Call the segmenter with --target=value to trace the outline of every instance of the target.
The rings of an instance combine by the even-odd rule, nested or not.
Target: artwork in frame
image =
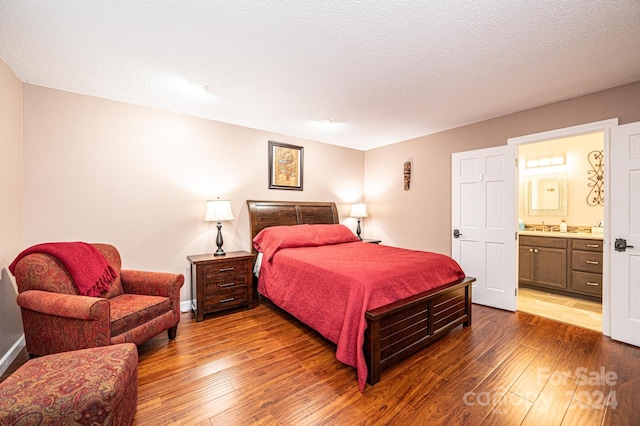
[[[269,141],[269,189],[303,190],[303,157],[304,148],[299,146],[292,145],[271,141]]]

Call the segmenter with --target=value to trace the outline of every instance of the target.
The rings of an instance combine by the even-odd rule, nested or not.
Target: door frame
[[[609,195],[610,193],[610,158],[611,128],[618,126],[618,118],[614,118],[605,120],[528,135],[507,139],[507,145],[521,145],[540,142],[598,132],[603,132],[604,136],[604,224],[603,261],[603,282],[602,313],[602,331],[604,335],[610,336],[610,328],[611,324],[610,319],[611,312],[610,299],[610,274],[609,270],[610,260],[610,209]],[[519,188],[519,176],[516,172],[516,184]],[[516,249],[516,260],[518,254]],[[517,210],[517,205],[513,207]]]

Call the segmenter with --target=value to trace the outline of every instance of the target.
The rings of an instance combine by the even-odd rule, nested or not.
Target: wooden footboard
[[[367,327],[363,349],[368,369],[367,383],[373,385],[379,381],[381,372],[428,345],[460,324],[466,326],[471,324],[471,289],[475,278],[467,277],[460,280],[388,305],[366,312]]]

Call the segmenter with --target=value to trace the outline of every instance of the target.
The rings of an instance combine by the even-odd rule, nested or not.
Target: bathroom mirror
[[[566,172],[562,173],[543,173],[527,175],[525,183],[525,208],[529,215],[546,216],[567,216],[567,177]]]

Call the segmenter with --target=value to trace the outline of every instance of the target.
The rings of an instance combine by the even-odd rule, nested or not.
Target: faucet
[[[542,223],[542,227],[541,231],[544,232],[545,232],[545,224],[543,220]]]

